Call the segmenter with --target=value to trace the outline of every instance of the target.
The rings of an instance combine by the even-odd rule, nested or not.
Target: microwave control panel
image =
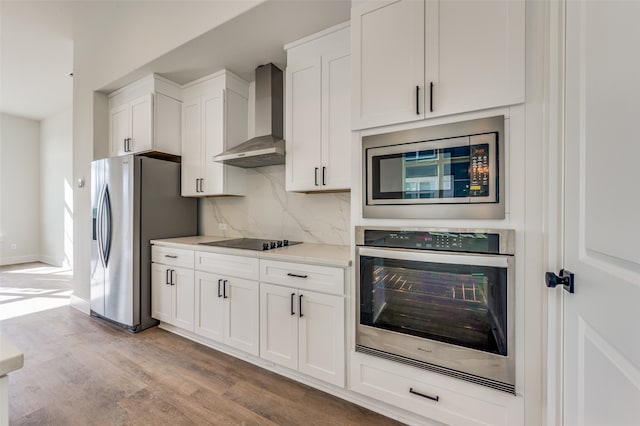
[[[469,190],[468,195],[471,197],[485,197],[489,195],[489,144],[470,145],[470,157],[469,172],[470,176],[469,185]]]

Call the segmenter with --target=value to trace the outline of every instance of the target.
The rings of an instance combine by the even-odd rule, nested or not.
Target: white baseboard
[[[70,295],[70,306],[88,315],[90,315],[90,305],[89,301],[86,300],[74,295]]]
[[[20,256],[11,256],[5,257],[3,256],[0,260],[0,265],[4,266],[5,265],[10,265],[26,263],[36,262],[40,261],[40,256],[36,255],[24,255]]]
[[[39,261],[46,264],[57,267],[62,267],[63,265],[63,259],[54,257],[53,256],[41,255]]]

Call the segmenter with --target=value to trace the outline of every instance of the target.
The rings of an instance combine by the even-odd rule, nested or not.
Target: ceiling
[[[7,1],[1,0],[0,5],[0,112],[37,120],[42,119],[69,107],[72,103],[72,79],[67,75],[72,71],[73,57],[73,45],[72,36],[76,19],[76,8],[69,2],[55,2]]]
[[[72,79],[67,75],[72,71],[74,34],[82,34],[85,29],[99,27],[101,2],[79,1],[12,1],[0,0],[0,110],[5,113],[40,120],[72,105]],[[119,79],[101,88],[102,92],[108,93],[153,72],[182,84],[224,68],[228,69],[252,82],[255,68],[264,63],[272,62],[281,67],[286,66],[286,54],[282,45],[349,19],[351,0],[269,0],[217,27]]]

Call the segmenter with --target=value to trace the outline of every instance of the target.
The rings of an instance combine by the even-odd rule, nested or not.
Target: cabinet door
[[[153,150],[174,155],[181,155],[181,102],[161,93],[155,93],[153,99]]]
[[[183,103],[182,110],[182,149],[181,172],[181,192],[182,196],[199,196],[199,179],[203,177],[202,171],[203,163],[201,129],[201,102],[200,98],[196,98]]]
[[[341,387],[345,385],[344,297],[335,296],[306,291],[300,291],[298,297],[300,306],[299,317],[299,355],[298,368],[301,372]]]
[[[524,32],[524,1],[502,0],[498,1],[484,0],[439,1],[438,68],[439,81],[434,85],[434,114],[441,115],[475,110],[524,102],[524,53],[525,49]]]
[[[110,111],[110,156],[114,157],[126,154],[125,149],[125,140],[130,136],[130,112],[129,103],[115,108]]]
[[[364,3],[352,9],[353,64],[352,121],[352,129],[360,129],[424,119],[424,73],[425,49],[424,2],[412,0],[397,0]]]
[[[203,113],[203,141],[204,145],[203,168],[204,173],[203,192],[201,195],[218,195],[224,193],[224,164],[212,161],[212,157],[224,151],[225,147],[224,140],[225,136],[224,125],[224,102],[223,91],[216,95],[204,98],[202,103]]]
[[[351,106],[351,69],[348,43],[346,48],[339,50],[330,55],[323,55],[322,60],[322,165],[320,178],[323,190],[351,189],[351,118],[350,114]]]
[[[321,104],[322,100],[321,81],[321,60],[319,56],[302,63],[288,66],[286,70],[286,81],[287,111],[286,124],[287,128],[286,145],[286,191],[311,191],[321,189],[321,121],[322,117]]]
[[[260,357],[291,369],[297,370],[298,366],[298,302],[297,291],[291,288],[260,283]]]
[[[147,94],[131,102],[131,134],[130,153],[135,153],[153,150],[153,94]]]
[[[222,279],[214,275],[197,271],[195,274],[195,317],[194,332],[198,334],[216,341],[223,342],[224,320],[224,301],[222,291]]]
[[[178,268],[173,267],[172,270],[173,304],[172,302],[173,318],[173,324],[186,330],[193,331],[194,327],[194,271],[190,269]]]
[[[256,356],[259,356],[259,293],[258,282],[236,278],[229,277],[225,277],[223,292],[225,297],[225,343],[230,346],[234,347]]]
[[[151,277],[152,313],[152,317],[163,322],[171,322],[172,308],[172,287],[170,284],[169,272],[170,268],[162,264],[152,263],[151,272]]]

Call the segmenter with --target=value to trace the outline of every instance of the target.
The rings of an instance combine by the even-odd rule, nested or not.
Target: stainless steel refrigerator
[[[197,235],[197,199],[180,197],[180,163],[142,156],[129,155],[94,161],[92,165],[92,205],[93,233],[91,249],[91,314],[111,321],[133,332],[137,332],[155,325],[159,322],[151,318],[151,259],[150,240],[155,239]]]

